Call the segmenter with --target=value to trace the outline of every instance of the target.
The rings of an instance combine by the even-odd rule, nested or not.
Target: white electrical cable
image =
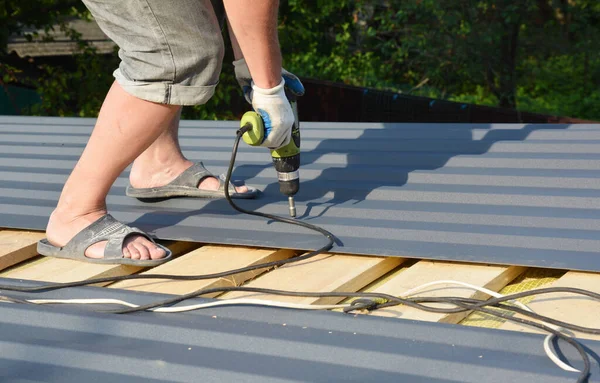
[[[306,310],[329,310],[345,308],[351,305],[345,304],[317,305],[302,304],[281,302],[265,300],[242,298],[230,299],[185,306],[152,308],[147,311],[163,313],[176,313],[214,307],[233,305],[254,305],[283,308]],[[141,306],[126,301],[111,299],[36,299],[32,300],[23,300],[29,303],[42,305],[47,304],[111,304],[124,306],[132,308],[136,308]]]
[[[451,284],[458,285],[482,292],[496,298],[503,298],[505,295],[500,294],[491,290],[478,286],[463,282],[450,280],[441,280],[428,283],[422,285],[406,291],[399,297],[407,297],[414,296],[415,293],[429,287],[442,284]],[[559,367],[565,371],[574,372],[581,372],[562,361],[555,353],[551,345],[551,343],[554,338],[554,334],[548,334],[544,340],[544,350],[549,358]],[[526,305],[516,300],[511,300],[511,302],[523,309],[530,312],[534,313],[536,312]],[[565,329],[555,325],[545,322],[541,322],[545,325],[553,329],[564,333]],[[565,334],[566,336],[570,336],[570,334]]]
[[[352,306],[348,304],[316,305],[289,303],[266,300],[243,298],[238,298],[198,304],[192,305],[172,307],[161,307],[149,309],[149,311],[164,313],[176,313],[214,307],[233,305],[254,305],[283,308],[305,310],[326,310],[341,309]],[[38,299],[24,301],[35,304],[111,304],[120,305],[136,309],[139,305],[120,300],[112,299]],[[445,284],[458,285],[487,294],[496,298],[502,298],[505,296],[489,289],[463,282],[451,280],[441,280],[427,283],[416,287],[406,291],[399,296],[405,298],[413,296],[418,292],[432,286]],[[559,367],[565,371],[576,372],[580,371],[563,362],[555,353],[551,345],[554,335],[550,333],[544,340],[544,350],[549,358]],[[512,303],[527,311],[534,313],[533,309],[522,303],[511,299]],[[565,329],[546,322],[541,322],[549,327],[564,333]],[[0,302],[11,302],[1,300]],[[564,335],[571,336],[569,333]]]

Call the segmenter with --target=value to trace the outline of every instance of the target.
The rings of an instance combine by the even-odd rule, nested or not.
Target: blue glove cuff
[[[299,79],[294,75],[288,72],[283,72],[282,76],[285,82],[285,86],[289,88],[296,96],[301,96],[305,93],[305,89],[303,85]]]
[[[258,109],[257,111],[261,116],[264,123],[265,130],[264,135],[263,141],[268,137],[271,132],[272,128],[272,124],[270,116],[266,111],[262,109]]]

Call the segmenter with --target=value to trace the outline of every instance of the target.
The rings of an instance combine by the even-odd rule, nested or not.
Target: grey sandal
[[[39,254],[50,257],[65,258],[103,264],[120,264],[147,267],[156,266],[166,262],[172,258],[172,252],[167,248],[154,242],[154,240],[141,230],[127,226],[113,218],[111,215],[107,214],[81,231],[74,237],[64,247],[58,247],[49,243],[47,239],[40,240],[37,245],[37,250]],[[142,235],[166,252],[166,256],[160,259],[154,260],[136,260],[124,257],[122,251],[123,243],[127,237],[133,235]],[[105,249],[103,258],[90,258],[85,255],[86,249],[92,245],[101,241],[108,241]]]
[[[204,167],[201,162],[193,165],[187,169],[174,180],[165,186],[153,188],[135,188],[129,185],[126,190],[126,196],[142,199],[161,199],[175,197],[217,198],[225,198],[225,179],[224,175],[218,177],[220,184],[218,190],[208,190],[198,189],[198,186],[202,180],[208,177],[214,177],[214,175]],[[255,198],[258,194],[258,189],[247,186],[249,190],[245,193],[239,193],[235,191],[235,185],[229,182],[229,193],[232,198],[245,199]]]

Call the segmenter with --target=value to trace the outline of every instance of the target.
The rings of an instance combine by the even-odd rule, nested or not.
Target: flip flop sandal
[[[208,177],[215,177],[211,172],[207,170],[201,162],[193,165],[187,169],[171,182],[164,186],[152,188],[135,188],[129,185],[126,190],[126,196],[133,197],[142,200],[149,200],[162,199],[174,197],[218,198],[225,198],[225,175],[218,176],[220,184],[218,190],[206,190],[197,188],[201,181]],[[231,182],[228,184],[231,198],[246,199],[256,198],[259,192],[258,189],[248,186],[248,191],[245,193],[239,193],[235,191],[235,185]]]
[[[63,247],[58,247],[49,243],[47,239],[40,240],[37,245],[37,250],[39,254],[50,257],[73,259],[92,263],[109,264],[118,264],[131,265],[145,267],[151,267],[159,265],[166,262],[172,258],[172,252],[167,248],[157,243],[145,233],[139,229],[130,227],[118,221],[108,214],[102,217],[81,231],[74,237]],[[125,258],[122,251],[124,241],[131,235],[142,235],[167,253],[164,258],[154,260],[136,260],[129,258]],[[85,255],[86,249],[92,245],[102,241],[108,241],[105,249],[103,258],[90,258]]]

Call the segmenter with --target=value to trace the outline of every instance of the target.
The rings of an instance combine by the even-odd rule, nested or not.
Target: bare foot
[[[55,246],[64,246],[79,232],[106,214],[106,210],[99,210],[83,215],[75,216],[66,212],[62,212],[57,209],[52,214],[49,221],[46,232],[47,238],[50,243]],[[160,259],[166,256],[166,252],[144,237],[137,235],[130,235],[124,242],[122,251],[124,256],[135,260],[148,260]],[[85,256],[92,258],[103,258],[107,241],[101,241],[90,246],[85,252]]]
[[[168,184],[176,178],[188,168],[193,165],[192,161],[184,160],[168,166],[162,165],[141,165],[137,162],[134,163],[129,178],[131,186],[135,188],[145,188],[160,187]],[[202,190],[218,190],[221,182],[215,177],[207,177],[199,183],[198,188]],[[244,185],[235,187],[236,193],[244,193],[248,192],[248,188]]]

